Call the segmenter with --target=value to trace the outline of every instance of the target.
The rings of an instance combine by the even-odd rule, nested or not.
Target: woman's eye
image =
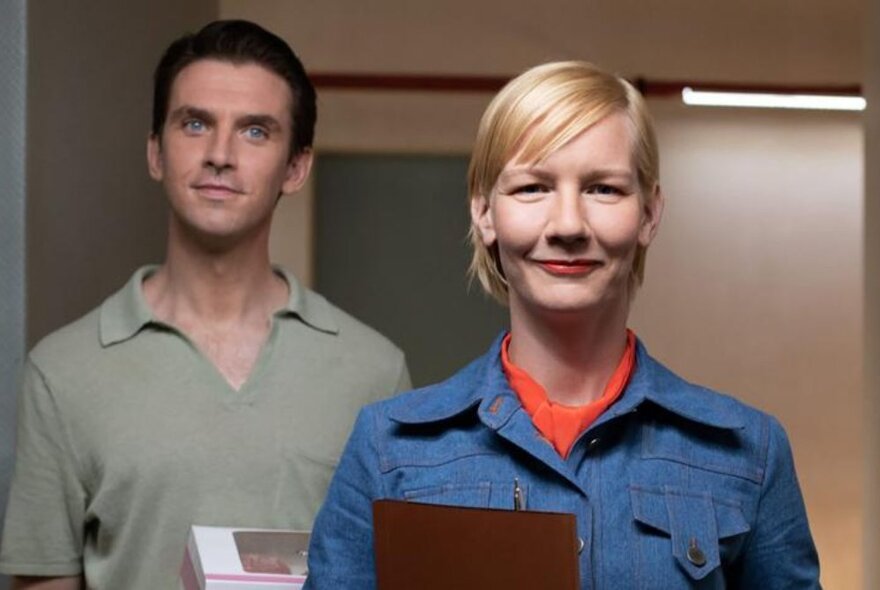
[[[586,193],[598,201],[603,202],[616,202],[628,192],[626,189],[616,186],[602,183],[598,183],[588,187]]]
[[[512,192],[520,194],[536,194],[541,193],[548,192],[548,188],[543,185],[535,183],[519,186]]]
[[[622,194],[622,191],[616,187],[610,185],[604,184],[597,184],[588,188],[588,192],[592,194],[596,194],[606,196],[618,195]]]

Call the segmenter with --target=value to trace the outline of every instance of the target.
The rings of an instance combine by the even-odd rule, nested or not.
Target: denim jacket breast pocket
[[[416,502],[478,508],[512,508],[515,470],[509,457],[498,448],[494,435],[479,424],[466,422],[458,428],[452,428],[447,424],[414,426],[401,429],[397,437],[380,448],[380,468],[386,479],[389,496]],[[524,481],[520,487],[525,494],[528,487]]]
[[[671,581],[679,578],[683,583],[683,587],[724,588],[721,547],[726,544],[742,542],[750,528],[740,507],[736,502],[716,497],[712,492],[683,489],[675,486],[645,487],[634,484],[630,486],[630,497],[638,538],[638,576],[644,588],[670,588],[679,587]],[[675,568],[680,575],[671,575]]]
[[[451,482],[417,488],[403,490],[403,497],[408,501],[423,503],[474,508],[512,509],[514,505],[513,497],[514,493],[514,484],[510,482],[497,482],[482,480],[471,482]],[[520,492],[524,500],[528,494],[528,484],[520,484]]]

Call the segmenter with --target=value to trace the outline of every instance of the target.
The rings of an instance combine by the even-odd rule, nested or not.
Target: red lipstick
[[[543,260],[537,261],[540,267],[550,274],[562,276],[574,276],[587,274],[599,266],[598,262],[590,260],[578,259],[573,260]]]

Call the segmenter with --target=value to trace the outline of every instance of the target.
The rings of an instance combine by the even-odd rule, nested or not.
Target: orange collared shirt
[[[501,352],[502,366],[511,388],[517,395],[538,430],[554,447],[563,458],[567,458],[578,436],[583,432],[620,396],[629,380],[635,366],[635,334],[627,329],[627,341],[625,350],[620,361],[600,398],[583,406],[567,406],[555,403],[549,400],[543,387],[534,380],[522,369],[511,362],[508,355],[510,336],[509,332],[502,343]]]

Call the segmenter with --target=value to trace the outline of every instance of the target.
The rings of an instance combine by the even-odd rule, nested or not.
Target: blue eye
[[[587,191],[594,194],[605,195],[618,195],[623,193],[619,189],[610,185],[604,184],[598,184],[590,187]]]
[[[198,134],[205,130],[205,125],[203,121],[196,119],[188,119],[183,122],[183,127],[185,131]]]
[[[260,127],[248,127],[245,132],[248,138],[253,139],[264,139],[268,137],[268,133],[264,129]]]
[[[527,194],[532,194],[543,193],[548,191],[547,187],[541,184],[533,183],[534,184],[528,184],[517,188],[512,192],[516,193]]]
[[[616,202],[625,195],[628,194],[628,189],[623,188],[608,184],[598,183],[587,187],[585,192],[596,200],[604,202]]]

